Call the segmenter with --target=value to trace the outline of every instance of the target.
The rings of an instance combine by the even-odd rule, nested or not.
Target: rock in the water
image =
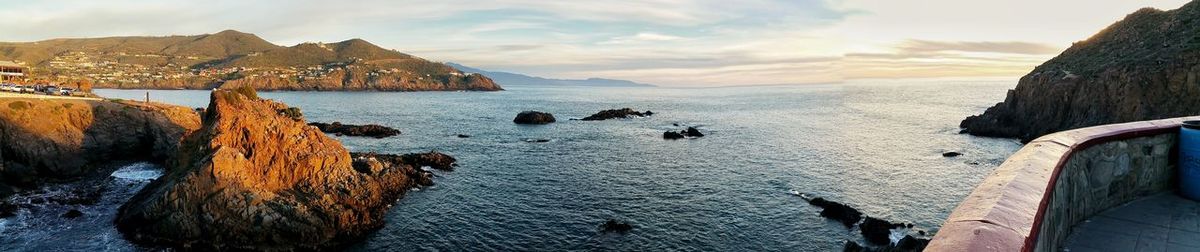
[[[946,152],[941,155],[944,157],[955,157],[963,155],[961,154],[963,153],[955,152]]]
[[[891,232],[891,229],[904,227],[904,224],[894,224],[885,220],[872,217],[866,217],[864,221],[859,225],[860,231],[866,241],[874,244],[885,245],[889,244],[890,242],[889,236]]]
[[[5,201],[0,201],[0,218],[4,218],[11,217],[15,216],[19,208],[17,205],[9,203]]]
[[[678,132],[671,131],[667,131],[663,133],[663,138],[666,139],[672,140],[685,138],[686,137],[682,134]]]
[[[462,134],[458,134],[457,137],[460,138],[468,138],[472,137],[470,135]]]
[[[633,226],[627,223],[615,220],[616,219],[610,219],[600,226],[601,230],[605,232],[620,232],[622,233],[627,232],[633,229]]]
[[[843,249],[844,252],[862,252],[867,251],[867,250],[856,242],[847,240],[844,244]]]
[[[540,112],[536,111],[522,111],[514,118],[513,122],[517,124],[547,124],[552,123],[556,121],[553,115],[549,113]]]
[[[327,123],[313,122],[308,124],[321,130],[322,132],[334,134],[340,136],[360,136],[378,138],[384,138],[402,134],[399,130],[392,128],[375,124],[359,125],[342,124],[339,122]]]
[[[604,110],[590,116],[586,117],[581,120],[586,121],[592,121],[605,120],[617,118],[628,118],[633,116],[642,117],[648,116],[653,114],[653,112],[647,111],[644,113],[636,111],[630,108],[625,108],[619,109]]]
[[[689,127],[684,131],[682,132],[685,136],[690,137],[701,137],[706,136],[697,129],[693,127]]]
[[[84,216],[82,212],[76,209],[72,209],[61,215],[61,217],[71,219],[72,219]]]
[[[1009,90],[1005,99],[979,115],[968,117],[961,122],[962,132],[980,136],[1018,138],[1027,142],[1048,133],[1097,125],[1195,115],[1200,113],[1200,87],[1197,83],[1197,70],[1200,65],[1200,24],[1200,1],[1192,1],[1178,9],[1169,11],[1146,8],[1137,11],[1087,39],[1076,43],[1056,57],[1042,64],[1020,79],[1015,89]]]
[[[863,214],[859,210],[844,204],[827,200],[817,197],[809,200],[810,204],[820,207],[823,209],[820,213],[821,216],[838,221],[848,228],[859,222],[863,218]]]
[[[928,244],[931,240],[927,238],[917,238],[910,235],[907,235],[899,241],[898,241],[895,247],[903,251],[923,251]]]
[[[363,163],[358,166],[341,144],[313,127],[277,112],[288,107],[281,103],[256,98],[253,91],[213,90],[201,129],[185,137],[173,166],[168,167],[164,175],[147,185],[120,208],[115,219],[116,227],[131,241],[180,248],[204,250],[322,250],[341,246],[381,227],[388,208],[410,188],[426,183],[429,179],[413,165],[404,163],[384,163],[376,159],[356,160]]]

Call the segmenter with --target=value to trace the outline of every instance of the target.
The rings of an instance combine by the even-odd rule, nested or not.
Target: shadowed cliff
[[[961,122],[962,131],[973,135],[1017,138],[1027,141],[1049,133],[1090,126],[1115,123],[1186,116],[1200,114],[1200,31],[1200,2],[1191,2],[1176,10],[1164,11],[1148,8],[1137,11],[1086,40],[1076,43],[1060,55],[1044,63],[1022,78],[1015,89],[1009,91],[1005,100],[986,110],[983,114],[969,117]]]

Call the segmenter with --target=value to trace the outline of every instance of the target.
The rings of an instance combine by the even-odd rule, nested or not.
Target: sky
[[[1141,8],[1176,9],[1187,0],[767,0],[714,1],[702,0],[578,1],[510,0],[482,1],[451,0],[279,1],[214,0],[198,1],[134,1],[130,0],[28,1],[0,0],[0,41],[28,41],[74,37],[194,35],[232,29],[255,34],[274,43],[288,46],[304,42],[335,42],[358,37],[381,46],[440,62],[454,62],[482,69],[560,78],[598,77],[624,79],[667,86],[711,86],[828,83],[865,79],[957,78],[1018,78],[1070,46]]]

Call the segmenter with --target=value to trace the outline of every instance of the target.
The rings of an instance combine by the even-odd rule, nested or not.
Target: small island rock
[[[549,113],[542,112],[536,111],[523,111],[518,114],[513,120],[514,123],[519,124],[547,124],[552,123],[556,121],[553,115]]]

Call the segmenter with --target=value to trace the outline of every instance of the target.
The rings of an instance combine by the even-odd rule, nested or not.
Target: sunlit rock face
[[[980,115],[966,118],[960,125],[964,132],[976,135],[1019,138],[1027,141],[1049,133],[1083,127],[1114,123],[1186,116],[1200,114],[1200,40],[1200,2],[1192,2],[1178,9],[1169,11],[1142,9],[1084,41],[1078,42],[1058,56],[1044,63],[1022,78],[1015,89],[1010,90],[1006,99]]]
[[[122,206],[115,221],[119,230],[135,242],[194,249],[243,249],[270,250],[321,249],[341,246],[383,225],[382,218],[388,208],[408,189],[420,184],[429,184],[429,176],[419,168],[399,162],[380,163],[378,159],[365,157],[356,162],[340,143],[305,123],[303,118],[289,117],[284,112],[289,106],[274,101],[259,99],[252,89],[213,90],[200,130],[185,138],[179,150],[177,164]]]

